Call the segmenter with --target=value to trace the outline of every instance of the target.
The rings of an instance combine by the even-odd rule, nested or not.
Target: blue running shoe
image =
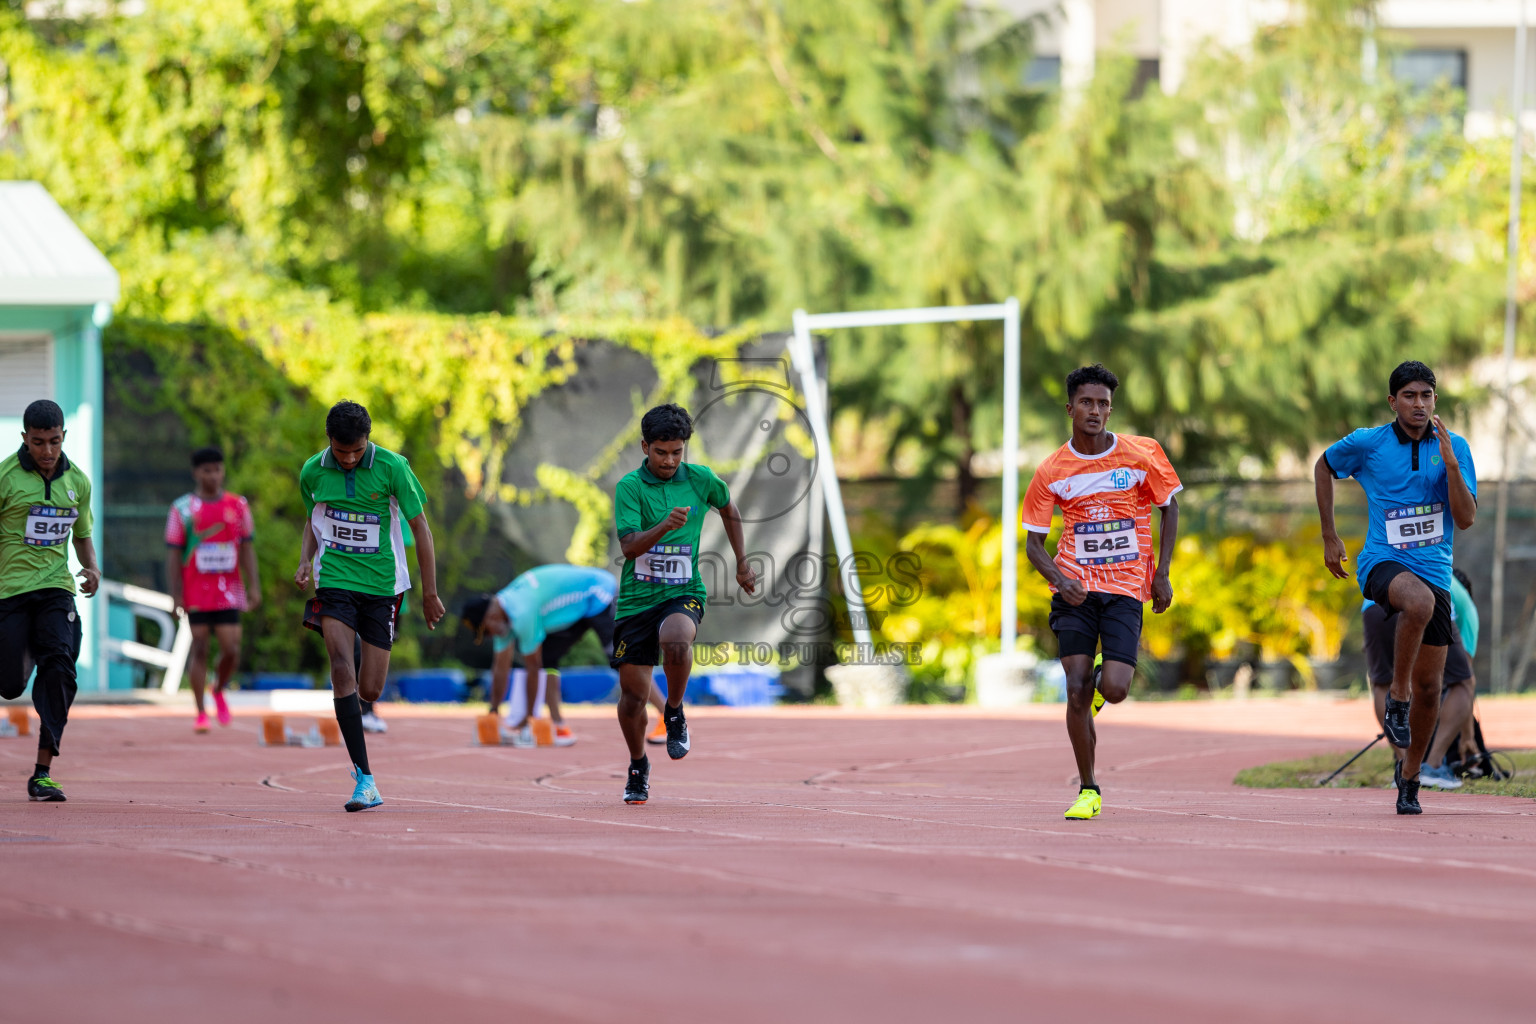
[[[349,812],[355,812],[380,806],[383,802],[372,775],[362,774],[354,764],[351,774],[357,784],[352,797],[345,805],[345,810]]]
[[[1420,778],[1421,785],[1447,790],[1459,789],[1463,785],[1462,781],[1451,773],[1448,768],[1443,765],[1433,767],[1427,764],[1421,765]]]

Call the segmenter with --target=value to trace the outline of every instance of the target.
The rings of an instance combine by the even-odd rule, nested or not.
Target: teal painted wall
[[[67,434],[65,450],[69,458],[84,469],[92,482],[93,540],[100,563],[103,544],[103,441],[102,430],[103,388],[100,331],[93,319],[92,307],[0,307],[0,331],[46,332],[54,338],[54,398],[64,412]],[[109,675],[98,650],[105,598],[77,599],[84,637],[78,669],[81,691],[101,690],[109,687]],[[20,446],[21,418],[0,416],[0,453],[7,455]],[[71,552],[71,564],[79,568]]]

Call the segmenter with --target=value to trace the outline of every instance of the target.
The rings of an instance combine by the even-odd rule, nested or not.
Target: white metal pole
[[[816,370],[808,317],[805,311],[797,309],[793,314],[795,338],[791,348],[792,360],[799,375],[818,454],[818,475],[823,485],[828,514],[838,558],[854,638],[858,644],[870,645],[872,639],[843,502],[834,464],[827,412],[823,402]]]
[[[1020,385],[1020,307],[1017,299],[1012,297],[1005,301],[1003,374],[1004,378],[1002,532],[1001,652],[1007,655],[1016,649],[1017,616],[1017,547],[1020,522],[1018,452]]]
[[[1491,689],[1501,693],[1511,685],[1504,649],[1504,613],[1509,485],[1512,469],[1510,458],[1512,417],[1512,382],[1517,320],[1517,296],[1523,148],[1521,122],[1526,82],[1527,17],[1525,0],[1519,0],[1519,16],[1515,42],[1515,66],[1512,93],[1513,122],[1507,245],[1506,302],[1503,355],[1504,413],[1501,442],[1501,477],[1497,497],[1492,592],[1492,628],[1493,640]]]

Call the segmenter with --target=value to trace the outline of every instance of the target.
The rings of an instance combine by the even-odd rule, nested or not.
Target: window
[[[1160,60],[1154,59],[1138,59],[1135,77],[1130,92],[1131,98],[1138,98],[1145,92],[1148,87],[1159,82],[1160,78]]]
[[[1406,83],[1415,90],[1426,90],[1445,84],[1465,92],[1468,82],[1468,64],[1466,51],[1458,49],[1414,49],[1395,55],[1392,60],[1392,73],[1394,78]]]
[[[1059,56],[1036,56],[1031,61],[1025,73],[1024,80],[1026,86],[1048,89],[1058,88],[1061,80],[1061,60]]]
[[[20,418],[28,405],[35,400],[54,397],[53,350],[54,344],[51,336],[39,334],[0,334],[0,417]]]

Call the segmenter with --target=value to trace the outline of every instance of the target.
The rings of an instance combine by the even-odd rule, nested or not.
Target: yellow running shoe
[[[1104,697],[1101,692],[1095,689],[1093,698],[1092,709],[1092,715],[1096,717],[1106,702]]]
[[[1083,820],[1090,819],[1098,816],[1102,807],[1101,793],[1088,789],[1082,789],[1072,806],[1064,814],[1065,819]]]

